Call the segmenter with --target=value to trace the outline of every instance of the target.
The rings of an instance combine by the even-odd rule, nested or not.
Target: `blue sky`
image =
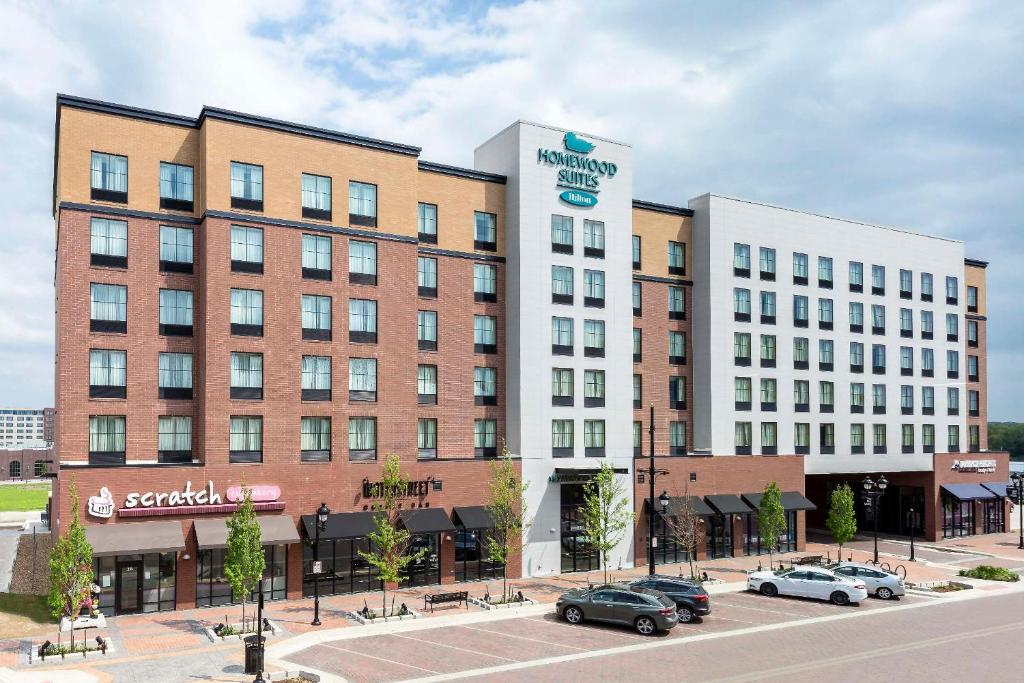
[[[1024,420],[1016,388],[1024,384],[1024,322],[1015,305],[1024,287],[1022,219],[1024,190],[1024,4],[1015,2],[644,3],[624,2],[403,2],[388,0],[370,3],[230,2],[118,3],[0,3],[0,22],[6,33],[0,52],[0,201],[5,218],[0,226],[0,406],[41,406],[53,403],[53,222],[49,212],[52,177],[54,94],[63,92],[193,116],[206,104],[421,145],[428,160],[471,166],[473,148],[516,118],[530,119],[632,142],[636,158],[635,195],[677,205],[707,191],[965,240],[967,256],[989,260],[990,419]]]

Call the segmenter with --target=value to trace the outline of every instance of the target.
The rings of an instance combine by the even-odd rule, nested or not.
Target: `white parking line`
[[[730,602],[724,602],[719,600],[717,604],[732,608],[736,608],[749,610],[795,617],[798,618],[808,616],[797,612],[793,612],[757,607],[753,607]],[[709,618],[714,618],[717,616],[714,612]]]
[[[456,628],[462,628],[492,635],[499,635],[503,638],[510,638],[560,647],[575,650],[582,652],[591,652],[587,648],[583,648],[575,646],[522,636],[483,628],[468,626],[459,626]]]
[[[403,667],[414,669],[430,674],[441,675],[441,672],[409,664],[395,660],[372,655],[362,652],[325,643],[321,643],[322,646],[348,653]]]
[[[481,655],[487,657],[506,661],[507,662],[514,662],[523,661],[489,653],[461,647],[435,641],[418,638],[409,635],[393,634],[396,637],[409,640],[428,645],[438,646],[455,650],[471,654]]]
[[[564,630],[570,626],[568,623],[555,622],[541,617],[528,617],[527,620],[534,622],[544,623],[558,627]],[[614,632],[615,637],[621,637],[628,640],[639,641],[647,640],[647,637],[636,635],[626,632]],[[610,624],[610,626],[615,626],[615,624]],[[595,622],[586,622],[592,624]]]

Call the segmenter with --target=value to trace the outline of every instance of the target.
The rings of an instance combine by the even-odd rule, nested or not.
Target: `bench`
[[[793,564],[800,565],[822,565],[823,556],[819,555],[814,556],[805,556],[794,560]]]
[[[468,610],[468,591],[456,591],[452,592],[427,594],[424,597],[424,610],[425,612],[429,604],[431,614],[435,605],[439,604],[457,602],[460,607],[464,601]]]

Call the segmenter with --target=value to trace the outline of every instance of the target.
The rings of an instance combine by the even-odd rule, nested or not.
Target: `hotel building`
[[[685,497],[702,516],[706,540],[697,547],[697,559],[763,552],[755,521],[759,494],[771,480],[781,487],[790,527],[779,541],[784,549],[803,548],[808,518],[823,512],[831,485],[882,472],[922,506],[921,536],[942,534],[943,505],[950,505],[950,532],[972,532],[991,516],[970,485],[1006,480],[1007,455],[987,453],[963,465],[950,439],[963,432],[962,450],[984,450],[984,401],[984,267],[964,258],[961,244],[711,196],[675,207],[633,199],[632,148],[624,143],[519,121],[476,148],[473,170],[424,161],[417,147],[206,107],[194,118],[59,95],[57,103],[54,203],[57,238],[56,459],[59,463],[56,524],[63,526],[73,482],[94,548],[103,611],[120,613],[223,604],[232,600],[223,575],[225,524],[243,485],[253,489],[268,560],[263,592],[272,599],[312,594],[312,514],[323,501],[333,510],[320,544],[321,594],[377,589],[378,584],[357,551],[365,548],[383,456],[396,454],[412,483],[400,516],[426,557],[411,567],[403,584],[437,584],[501,576],[483,557],[491,466],[505,443],[527,482],[529,528],[526,549],[506,567],[510,577],[600,568],[577,514],[584,487],[603,462],[613,466],[636,510],[636,527],[612,554],[615,567],[647,562],[647,513],[656,514],[656,562],[685,560],[647,496],[649,407],[653,405],[657,490],[671,497],[667,515]],[[884,383],[887,414],[859,416],[845,402],[857,372],[845,369],[847,346],[862,338],[868,359],[884,343],[885,378],[865,369],[863,384]],[[841,315],[851,303],[886,305],[886,331],[845,332]],[[831,300],[835,337],[792,318],[800,297]],[[887,293],[848,292],[845,268],[859,260],[868,280],[874,266],[885,266]],[[853,423],[884,424],[889,450],[858,453],[850,436]],[[901,300],[901,270],[932,275],[934,301]],[[791,272],[796,251],[815,269],[819,256],[832,259],[833,287]],[[831,381],[833,404],[790,404],[789,394],[801,380],[816,392]],[[923,374],[926,346],[934,361],[934,426],[922,396],[932,379]],[[762,335],[774,335],[774,367],[752,361]],[[763,246],[775,255],[771,281],[749,264]],[[960,388],[960,415],[947,415],[947,386]],[[933,315],[933,345],[918,335],[920,315]],[[910,385],[918,411],[901,414],[902,385]],[[912,377],[898,371],[903,345],[915,354]],[[800,366],[792,353],[800,336],[815,344]],[[903,306],[912,311],[915,337],[899,334]],[[957,378],[939,373],[949,351],[956,351]],[[914,429],[913,452],[898,447],[904,423]],[[769,290],[771,317],[749,312]],[[746,334],[747,363],[727,353]],[[819,364],[823,341],[832,342],[832,368]],[[941,337],[950,314],[956,318],[956,339]],[[954,302],[943,297],[945,278],[956,280]]]

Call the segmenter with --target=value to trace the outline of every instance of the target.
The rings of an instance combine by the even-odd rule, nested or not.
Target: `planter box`
[[[906,586],[908,593],[914,593],[931,597],[943,597],[956,594],[966,590],[972,589],[975,587],[968,583],[952,580],[936,580],[917,583],[907,583]],[[934,590],[939,587],[949,585],[958,586],[961,590],[945,591]]]
[[[493,610],[517,607],[536,604],[532,599],[526,598],[522,601],[518,601],[502,603],[492,603],[473,597],[468,597],[468,603],[485,610]]]
[[[69,662],[77,662],[94,658],[100,658],[105,656],[104,652],[98,649],[93,649],[84,654],[80,651],[66,654],[62,656],[58,654],[51,655],[47,655],[44,660],[38,656],[39,647],[44,643],[41,642],[32,642],[28,656],[27,663],[32,665],[41,664],[51,665],[56,663]],[[116,651],[112,644],[111,639],[108,637],[104,639],[106,643],[106,654],[116,653]],[[96,646],[95,639],[91,637],[88,640],[92,647]],[[22,662],[26,661],[23,649],[22,654]],[[76,636],[76,645],[80,642]],[[69,645],[69,642],[61,644]]]
[[[227,636],[220,636],[215,633],[213,627],[205,627],[204,632],[212,642],[216,642],[228,640],[241,640],[246,637],[250,636],[257,635],[256,631],[238,634],[234,634]],[[271,637],[279,634],[281,630],[274,622],[268,619],[269,630],[265,628],[262,633],[264,637]],[[235,625],[228,624],[230,627]]]
[[[385,617],[378,617],[369,619],[364,617],[356,611],[350,611],[342,612],[350,619],[362,625],[371,625],[379,623],[389,623],[395,621],[400,621],[420,618],[423,614],[410,609],[408,613],[403,615],[396,615]]]

